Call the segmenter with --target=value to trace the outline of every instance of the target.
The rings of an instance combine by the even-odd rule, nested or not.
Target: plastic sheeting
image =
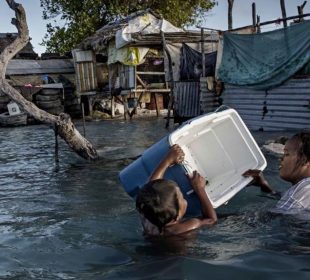
[[[202,74],[202,54],[196,50],[193,49],[187,45],[183,43],[181,51],[180,75],[180,80],[190,80],[199,81]],[[206,76],[214,76],[217,52],[213,52],[211,53],[205,54],[205,62]]]
[[[111,41],[111,42],[108,47],[108,65],[114,63],[119,62],[126,65],[133,66],[138,65],[144,63],[144,60],[145,56],[149,50],[149,48],[143,47],[124,47],[120,49],[116,49],[115,46],[114,41]]]
[[[295,74],[299,70],[307,64],[310,60],[310,21],[307,21],[279,30],[259,34],[249,35],[239,35],[226,32],[224,35],[224,45],[222,62],[218,71],[218,75],[221,80],[227,83],[235,85],[244,86],[256,89],[268,89],[279,85]]]
[[[149,12],[145,14],[134,18],[128,22],[128,25],[117,31],[115,37],[116,38],[115,43],[115,47],[118,49],[123,47],[132,42],[131,34],[136,33],[140,33],[141,35],[150,34],[160,33],[160,31],[166,32],[182,32],[183,30],[174,26],[166,20],[157,18]]]

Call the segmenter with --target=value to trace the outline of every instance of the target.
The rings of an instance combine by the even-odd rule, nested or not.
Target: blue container
[[[148,178],[169,150],[170,148],[168,137],[165,137],[149,148],[136,160],[128,166],[121,171],[119,175],[120,181],[126,191],[134,200],[136,196],[138,191],[144,184],[148,182]],[[200,202],[198,198],[194,192],[191,192],[192,188],[186,175],[186,171],[182,165],[177,164],[173,166],[168,168],[165,174],[164,178],[172,180],[176,182],[179,186],[184,196],[188,203],[187,215],[199,215],[201,212]]]

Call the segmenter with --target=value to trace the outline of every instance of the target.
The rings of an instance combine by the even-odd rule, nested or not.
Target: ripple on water
[[[74,155],[63,141],[59,140],[59,166],[54,163],[54,132],[45,126],[33,126],[0,130],[0,279],[7,279],[153,279],[200,279],[204,278],[221,279],[228,278],[255,279],[253,275],[259,279],[308,279],[309,273],[309,222],[299,223],[278,218],[266,218],[265,214],[275,202],[259,196],[258,190],[254,188],[247,188],[242,191],[225,206],[217,210],[222,216],[216,226],[203,229],[189,237],[162,242],[144,239],[134,204],[122,188],[118,179],[118,172],[131,162],[147,148],[168,133],[162,119],[154,120],[113,121],[88,123],[86,127],[87,136],[97,148],[103,159],[95,163],[85,161]],[[278,158],[273,155],[267,155],[268,165],[265,176],[281,191],[287,187],[278,177],[276,166]],[[275,134],[261,133],[254,134],[260,144],[272,138]]]

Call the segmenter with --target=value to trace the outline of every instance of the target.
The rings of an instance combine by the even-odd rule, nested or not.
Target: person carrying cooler
[[[217,221],[217,215],[205,191],[206,181],[196,170],[189,178],[190,182],[201,203],[201,209],[202,215],[199,217],[184,219],[187,207],[187,202],[184,198],[182,193],[176,182],[169,180],[163,178],[168,167],[172,165],[181,163],[184,159],[184,153],[179,145],[173,145],[150,176],[149,180],[139,191],[136,200],[136,206],[141,218],[144,234],[155,236],[170,236],[182,234],[206,225],[214,225]]]
[[[270,193],[280,198],[272,212],[287,214],[291,214],[298,213],[303,210],[310,211],[310,132],[302,132],[297,134],[296,134],[287,141],[284,148],[284,153],[279,166],[279,174],[282,179],[291,183],[293,186],[288,189],[283,195],[273,190],[268,182],[264,177],[262,172],[259,170],[248,170],[242,175],[254,177],[251,183],[260,187],[263,192]]]

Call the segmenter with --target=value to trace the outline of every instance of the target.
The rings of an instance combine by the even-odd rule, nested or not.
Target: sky
[[[251,6],[254,1],[256,4],[256,11],[259,16],[260,14],[260,21],[262,22],[276,19],[281,17],[280,0],[235,0],[233,10],[233,28],[235,28],[252,24],[252,15]],[[32,44],[34,48],[34,51],[40,54],[45,52],[45,47],[40,45],[46,32],[46,24],[47,22],[42,19],[42,9],[40,6],[40,0],[17,0],[17,2],[23,5],[25,9]],[[209,12],[208,12],[205,20],[200,26],[222,30],[227,30],[227,0],[218,0],[218,5]],[[11,20],[14,16],[13,11],[8,6],[5,0],[0,0],[0,33],[13,32],[17,32],[15,26],[11,25]],[[297,6],[303,4],[304,0],[285,0],[287,17],[288,16],[298,15]],[[262,27],[262,32],[269,31],[278,27],[274,25],[269,25]],[[310,1],[308,1],[304,9],[304,13],[310,13]]]

